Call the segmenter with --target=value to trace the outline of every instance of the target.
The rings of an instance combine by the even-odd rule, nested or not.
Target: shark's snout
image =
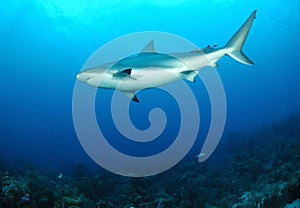
[[[77,80],[81,81],[82,82],[86,82],[90,77],[86,75],[88,74],[84,73],[78,73],[76,76]]]

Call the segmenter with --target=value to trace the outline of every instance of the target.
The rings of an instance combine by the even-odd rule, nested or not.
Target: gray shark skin
[[[205,48],[188,52],[165,54],[156,52],[154,46],[154,41],[149,42],[139,54],[132,55],[118,61],[107,63],[96,68],[86,70],[79,73],[76,77],[78,80],[95,87],[119,90],[135,102],[139,102],[135,94],[136,91],[151,88],[162,86],[179,80],[184,79],[194,82],[199,70],[207,66],[217,67],[217,61],[226,55],[227,55],[239,62],[249,65],[255,65],[242,51],[245,42],[255,18],[257,10],[254,10],[248,18],[235,34],[231,38],[224,47],[210,46],[210,45]]]

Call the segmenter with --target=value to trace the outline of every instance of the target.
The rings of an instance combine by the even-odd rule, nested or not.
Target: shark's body
[[[126,95],[134,101],[139,102],[135,94],[136,91],[165,85],[182,79],[186,79],[193,82],[200,69],[206,66],[217,66],[216,62],[226,55],[227,55],[244,64],[253,65],[253,62],[243,54],[242,49],[256,15],[256,11],[253,12],[237,32],[233,36],[224,47],[215,48],[217,46],[209,46],[201,50],[196,50],[191,52],[167,54],[157,53],[154,48],[154,41],[150,41],[140,53],[125,58],[115,62],[105,64],[99,67],[83,71],[77,75],[77,79],[90,85],[96,87],[120,90]]]

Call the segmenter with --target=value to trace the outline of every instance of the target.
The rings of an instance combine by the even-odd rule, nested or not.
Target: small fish
[[[162,205],[162,198],[159,202],[158,206],[156,207],[159,208],[164,208],[164,205]]]
[[[60,179],[62,179],[63,175],[62,173],[59,173],[57,178]]]

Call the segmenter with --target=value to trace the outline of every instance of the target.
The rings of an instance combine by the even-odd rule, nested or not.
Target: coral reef
[[[286,120],[256,132],[237,135],[229,135],[225,143],[220,146],[224,148],[219,150],[225,156],[221,158],[216,156],[203,163],[198,163],[196,159],[183,161],[172,169],[159,175],[145,178],[130,178],[118,176],[101,169],[96,174],[89,174],[87,168],[82,164],[75,166],[75,176],[65,176],[61,174],[56,175],[44,173],[33,168],[26,169],[22,168],[22,171],[9,170],[4,165],[0,165],[1,174],[0,181],[0,208],[128,208],[160,208],[164,207],[181,208],[220,208],[224,207],[241,208],[298,208],[300,203],[300,115],[295,115]]]

